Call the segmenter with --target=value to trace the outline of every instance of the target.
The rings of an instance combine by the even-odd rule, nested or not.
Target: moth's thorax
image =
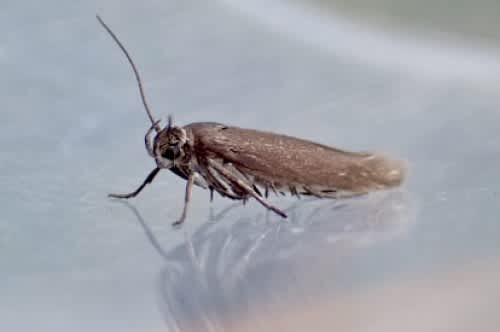
[[[192,156],[192,143],[185,128],[169,126],[159,132],[154,139],[153,146],[154,157],[158,166],[161,168],[171,168],[178,165],[186,164]]]

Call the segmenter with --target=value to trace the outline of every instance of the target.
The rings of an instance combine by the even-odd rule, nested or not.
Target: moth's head
[[[172,124],[171,118],[170,118],[167,126],[158,132],[154,140],[153,147],[154,155],[157,165],[162,168],[170,168],[184,157],[186,153],[185,150],[188,139],[185,128],[174,126]]]

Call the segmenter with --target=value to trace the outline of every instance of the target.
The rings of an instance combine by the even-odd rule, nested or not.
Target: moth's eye
[[[171,146],[168,150],[167,148],[161,156],[169,160],[173,160],[179,156],[179,147],[177,146]]]

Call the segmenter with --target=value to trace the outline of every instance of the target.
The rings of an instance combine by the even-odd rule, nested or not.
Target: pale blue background
[[[442,26],[397,25],[379,24],[364,15],[336,13],[335,4],[322,8],[312,2],[304,4],[323,13],[320,18],[297,2],[221,1],[209,5],[194,1],[3,1],[0,5],[0,207],[0,331],[157,331],[194,324],[221,330],[226,321],[269,303],[270,297],[286,303],[289,294],[314,304],[318,295],[318,279],[322,281],[320,294],[339,291],[347,293],[408,280],[444,269],[466,269],[469,261],[487,261],[500,266],[499,188],[500,150],[500,42],[493,37],[442,30]],[[348,149],[379,150],[410,160],[409,179],[402,190],[352,201],[298,203],[289,222],[265,215],[259,204],[236,205],[213,225],[210,210],[216,215],[233,203],[217,197],[210,206],[208,193],[196,188],[188,221],[181,231],[169,227],[181,212],[185,182],[166,171],[132,203],[142,216],[139,220],[132,209],[106,198],[108,192],[133,190],[154,166],[143,147],[143,135],[149,124],[141,106],[133,76],[122,54],[94,19],[97,11],[125,43],[141,70],[154,114],[164,119],[172,113],[175,122],[214,121],[290,134]],[[297,202],[287,197],[272,201],[285,209]],[[316,263],[324,269],[313,277],[303,274]],[[477,316],[470,317],[492,326],[493,315]],[[486,3],[483,12],[495,10]]]

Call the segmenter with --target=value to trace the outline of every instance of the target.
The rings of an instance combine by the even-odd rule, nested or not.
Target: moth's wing
[[[199,123],[192,128],[195,137],[197,154],[219,159],[226,163],[230,162],[243,172],[264,181],[284,186],[299,185],[339,191],[362,192],[399,185],[404,177],[405,163],[378,154],[350,152],[337,149],[313,142],[284,135],[211,123]]]

